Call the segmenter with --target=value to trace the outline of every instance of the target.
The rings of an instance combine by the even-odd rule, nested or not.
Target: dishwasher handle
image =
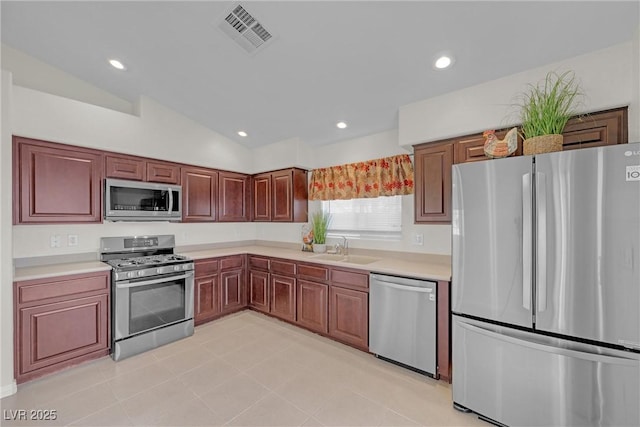
[[[371,274],[370,277],[371,281],[371,285],[378,284],[378,285],[401,290],[423,293],[434,293],[435,283],[413,279]]]

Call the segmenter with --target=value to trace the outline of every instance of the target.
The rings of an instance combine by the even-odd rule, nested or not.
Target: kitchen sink
[[[372,263],[381,259],[373,257],[360,255],[353,255],[331,254],[321,254],[310,257],[317,260],[321,260],[348,263],[364,265]]]

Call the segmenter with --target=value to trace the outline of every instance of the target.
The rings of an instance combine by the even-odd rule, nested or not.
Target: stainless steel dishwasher
[[[422,280],[371,273],[370,278],[370,310],[369,337],[370,351],[379,357],[400,363],[424,372],[432,376],[436,375],[436,283]]]

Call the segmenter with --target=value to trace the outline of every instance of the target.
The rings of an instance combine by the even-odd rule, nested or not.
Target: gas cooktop
[[[182,255],[170,254],[160,254],[162,255],[142,256],[136,257],[115,259],[106,261],[108,264],[117,269],[143,268],[151,266],[161,266],[191,261],[190,259]]]

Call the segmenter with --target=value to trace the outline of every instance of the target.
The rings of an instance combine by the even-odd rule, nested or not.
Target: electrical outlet
[[[59,235],[51,235],[50,238],[50,247],[53,248],[57,248],[61,247],[61,236]]]
[[[414,233],[413,244],[416,245],[422,246],[423,244],[423,234],[421,233],[416,233],[415,235]]]
[[[73,234],[69,234],[68,236],[67,234],[67,246],[77,246],[78,244],[78,235]]]

